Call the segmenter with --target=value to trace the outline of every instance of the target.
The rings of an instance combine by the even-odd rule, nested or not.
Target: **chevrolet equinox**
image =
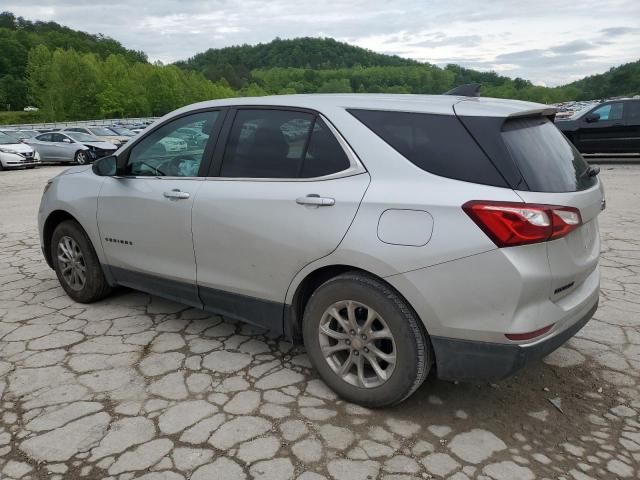
[[[85,303],[103,299],[116,284],[137,289],[258,326],[302,342],[321,378],[345,399],[374,408],[399,403],[414,392],[432,369],[441,379],[471,381],[501,378],[556,349],[584,326],[597,308],[599,289],[599,238],[597,218],[605,203],[597,168],[589,166],[553,123],[555,110],[540,104],[456,95],[302,95],[218,100],[187,106],[165,116],[112,155],[91,165],[71,167],[47,183],[39,210],[39,228],[43,253],[70,298]],[[185,148],[173,148],[185,128],[203,134]]]

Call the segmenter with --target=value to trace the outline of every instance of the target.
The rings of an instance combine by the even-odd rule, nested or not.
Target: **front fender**
[[[41,246],[43,250],[49,247],[47,235],[52,226],[49,222],[65,217],[63,213],[73,218],[80,224],[87,234],[101,263],[105,260],[99,232],[97,225],[97,209],[99,193],[105,177],[95,176],[89,168],[73,172],[64,171],[62,175],[54,178],[42,197],[38,214],[38,222]]]

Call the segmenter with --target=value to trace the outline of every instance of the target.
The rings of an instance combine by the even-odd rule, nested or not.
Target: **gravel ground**
[[[66,296],[40,254],[35,217],[45,180],[60,171],[60,166],[0,173],[0,188],[3,203],[0,212],[0,478],[194,480],[213,479],[394,479],[425,478],[517,480],[639,478],[640,452],[640,226],[640,166],[603,166],[601,175],[607,187],[608,208],[600,218],[603,240],[601,305],[593,320],[568,344],[541,362],[498,384],[455,384],[430,378],[409,400],[397,408],[372,411],[341,401],[319,381],[303,350],[243,325],[141,293],[122,290],[105,301],[91,305],[76,304]]]

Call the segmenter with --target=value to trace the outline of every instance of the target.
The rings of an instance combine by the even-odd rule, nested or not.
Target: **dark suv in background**
[[[624,99],[612,100],[588,107],[565,119],[556,119],[556,125],[575,146],[581,153],[640,153],[640,98]]]

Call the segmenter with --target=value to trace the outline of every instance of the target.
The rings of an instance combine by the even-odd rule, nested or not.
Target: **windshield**
[[[11,144],[17,144],[21,143],[19,139],[5,132],[0,132],[0,144],[6,145]]]
[[[107,128],[101,127],[89,127],[91,128],[87,128],[95,135],[100,136],[117,136],[117,134],[113,131]]]
[[[598,104],[590,104],[576,111],[568,117],[567,118],[571,120],[574,120],[581,117],[582,116],[597,105]]]
[[[126,128],[120,127],[109,127],[109,129],[113,131],[119,135],[126,136],[133,136],[136,134],[135,133]]]
[[[30,138],[34,137],[37,133],[32,131],[28,131],[22,130],[15,133],[18,135],[22,138]]]
[[[67,135],[73,139],[80,142],[101,142],[101,140],[95,136],[80,132],[66,132]]]

